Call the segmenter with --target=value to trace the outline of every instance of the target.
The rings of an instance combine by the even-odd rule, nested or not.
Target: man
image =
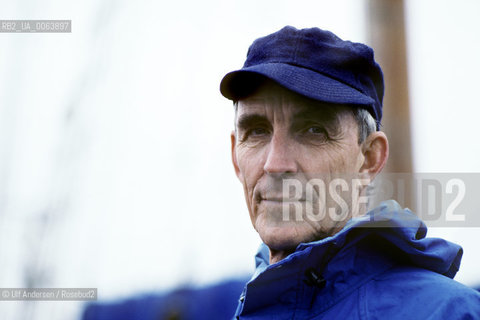
[[[375,61],[372,49],[362,44],[342,40],[332,33],[315,28],[298,30],[292,27],[286,27],[277,32],[256,40],[250,47],[243,68],[225,75],[219,88],[225,97],[235,102],[235,130],[231,133],[232,159],[236,174],[243,186],[251,221],[263,242],[256,258],[257,269],[241,295],[235,317],[242,319],[480,319],[480,294],[452,280],[459,267],[462,251],[459,246],[440,239],[425,238],[426,226],[415,216],[392,200],[366,213],[366,187],[384,167],[388,157],[388,141],[384,133],[379,130],[382,116],[383,80],[381,69]]]

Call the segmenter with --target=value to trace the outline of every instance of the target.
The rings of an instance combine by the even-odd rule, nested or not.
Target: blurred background
[[[241,186],[231,167],[229,134],[233,123],[233,107],[219,92],[219,82],[225,73],[241,67],[249,45],[255,39],[290,24],[299,28],[315,26],[332,31],[344,39],[372,44],[381,63],[385,61],[386,76],[395,86],[388,88],[385,109],[391,108],[390,125],[387,118],[383,128],[397,137],[396,144],[407,158],[397,162],[402,170],[421,172],[480,172],[479,115],[480,31],[480,2],[476,0],[392,0],[220,1],[121,1],[0,0],[0,19],[72,19],[72,32],[52,34],[0,33],[0,287],[97,287],[99,302],[112,302],[149,293],[167,292],[176,288],[209,286],[227,279],[243,279],[253,272],[254,256],[260,241],[250,224]],[[81,302],[0,302],[0,318],[5,319],[80,319],[85,305]],[[461,244],[465,249],[463,265],[455,279],[469,286],[480,286],[479,228],[433,228],[429,233]],[[395,20],[385,15],[387,2],[393,3]]]

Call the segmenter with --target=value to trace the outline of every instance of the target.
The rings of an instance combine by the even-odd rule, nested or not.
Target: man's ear
[[[369,135],[363,143],[362,146],[362,152],[364,156],[364,162],[360,170],[361,173],[366,173],[372,179],[382,170],[385,165],[388,158],[389,151],[388,140],[385,134],[381,131],[377,131]]]
[[[235,131],[232,131],[231,134],[231,153],[232,161],[236,175],[241,181],[241,175],[238,164],[236,154],[236,140]]]

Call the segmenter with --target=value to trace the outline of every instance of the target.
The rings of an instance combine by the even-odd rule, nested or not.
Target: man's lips
[[[295,198],[291,198],[273,197],[269,197],[263,198],[264,197],[260,198],[260,202],[295,202],[306,201],[306,199],[304,198],[297,199]]]

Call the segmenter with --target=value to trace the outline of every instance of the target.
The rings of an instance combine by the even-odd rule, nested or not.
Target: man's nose
[[[284,135],[279,134],[277,135],[274,134],[270,143],[266,161],[264,165],[264,171],[267,173],[293,173],[297,172],[297,164],[295,158],[295,153],[293,149],[293,143]]]

